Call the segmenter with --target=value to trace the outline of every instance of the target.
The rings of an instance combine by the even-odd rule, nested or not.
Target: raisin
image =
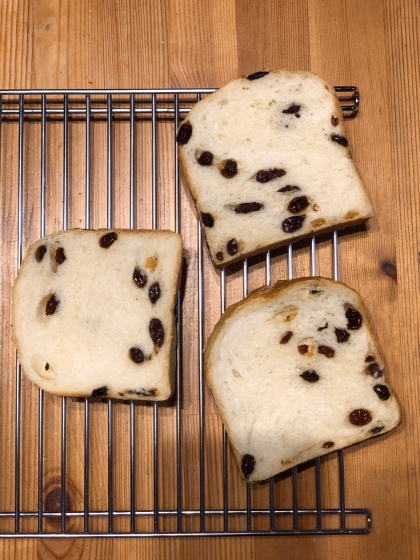
[[[253,473],[255,466],[256,461],[254,456],[249,454],[245,454],[242,459],[241,466],[241,470],[246,480],[247,479],[248,479],[251,474]]]
[[[141,389],[135,390],[128,390],[127,393],[130,394],[134,394],[138,396],[155,396],[157,392],[157,389],[153,388],[147,390],[142,388]]]
[[[307,344],[306,346],[305,344],[303,345],[299,345],[298,348],[299,353],[303,355],[307,353],[309,348]]]
[[[99,243],[100,247],[104,248],[108,248],[117,240],[118,236],[116,232],[111,232],[104,235],[99,239]]]
[[[305,209],[309,204],[309,202],[306,196],[300,196],[302,197],[297,197],[292,200],[289,204],[287,208],[289,212],[295,214]]]
[[[273,179],[283,177],[286,173],[287,172],[283,169],[279,169],[275,168],[273,169],[269,169],[269,171],[273,177]]]
[[[338,343],[342,343],[347,342],[350,336],[350,332],[349,334],[346,330],[336,328],[335,331],[336,336],[337,340]]]
[[[367,363],[372,362],[374,361],[374,357],[370,355],[366,357],[365,362]]]
[[[346,311],[345,315],[348,321],[347,328],[351,330],[357,330],[361,327],[362,323],[362,317],[360,313],[355,309],[349,307]]]
[[[261,170],[257,172],[256,176],[256,180],[261,183],[265,183],[281,177],[285,175],[286,174],[285,170],[281,169],[273,168],[274,169],[265,170]]]
[[[284,344],[288,343],[288,342],[291,338],[293,336],[293,332],[291,331],[287,331],[283,336],[280,341],[280,344]]]
[[[325,326],[321,327],[317,327],[319,328],[316,330],[320,331],[324,330],[328,328],[328,323],[326,323]]]
[[[299,111],[301,106],[292,104],[293,105],[290,105],[288,109],[283,110],[282,112],[286,114],[297,114]]]
[[[164,339],[164,329],[162,324],[159,319],[151,319],[149,326],[149,332],[152,339],[155,345],[159,348],[163,347]]]
[[[107,386],[104,386],[93,390],[91,397],[106,397],[108,393],[108,389]]]
[[[216,253],[216,257],[219,261],[223,261],[224,258],[223,253],[224,252],[220,251]]]
[[[229,254],[230,255],[232,256],[236,254],[238,250],[237,242],[235,238],[232,239],[227,242],[227,250]]]
[[[298,118],[300,118],[300,114],[299,113],[295,113],[295,117]]]
[[[142,271],[139,267],[135,267],[133,274],[133,280],[135,283],[139,288],[143,288],[147,283],[147,277],[146,273]]]
[[[264,206],[262,203],[255,202],[252,202],[248,203],[244,203],[240,204],[234,208],[235,213],[240,214],[246,214],[257,211],[261,210]]]
[[[209,228],[213,227],[214,223],[214,219],[212,215],[209,213],[203,213],[202,211],[201,215],[202,221],[204,226]]]
[[[213,161],[213,155],[212,153],[208,151],[203,151],[200,156],[197,160],[198,163],[203,166],[211,166]]]
[[[383,371],[379,365],[378,363],[374,362],[369,365],[367,369],[370,375],[372,375],[374,378],[378,378],[382,376],[383,372]]]
[[[44,256],[47,251],[47,247],[44,245],[40,245],[37,249],[35,253],[35,255],[37,262],[41,262],[42,261]]]
[[[327,358],[331,358],[334,357],[335,353],[334,349],[331,348],[327,346],[321,345],[319,346],[318,347],[318,353],[321,354],[325,355]]]
[[[46,363],[45,366],[45,371],[48,371],[50,366],[49,367],[49,363]]]
[[[58,307],[60,302],[56,297],[54,293],[49,299],[46,304],[46,308],[45,313],[48,316],[54,314]]]
[[[237,169],[237,165],[236,161],[232,159],[227,159],[223,168],[222,170],[221,168],[221,173],[224,177],[228,179],[232,178],[238,173]]]
[[[261,183],[265,183],[270,181],[274,178],[270,172],[271,171],[261,170],[257,172],[256,176],[256,180]]]
[[[62,264],[66,259],[65,252],[64,254],[64,249],[61,247],[57,249],[55,257],[55,261],[59,264]]]
[[[313,383],[313,382],[317,382],[319,379],[319,375],[313,370],[309,370],[304,372],[299,376],[301,377],[306,381]]]
[[[372,417],[369,411],[365,409],[356,409],[351,412],[349,416],[349,420],[351,424],[358,426],[363,426],[371,422],[372,421]]]
[[[310,294],[312,295],[322,293],[322,291],[318,290],[317,290],[313,289],[315,290],[310,290]]]
[[[333,116],[332,115],[331,122],[334,127],[336,127],[339,123],[339,119]]]
[[[373,388],[375,392],[381,400],[387,400],[391,397],[390,392],[387,386],[378,384],[373,387]]]
[[[374,428],[371,431],[372,434],[374,435],[379,433],[380,432],[384,429],[384,426],[378,426]]]
[[[328,449],[334,446],[335,445],[334,442],[330,441],[328,441],[324,443],[323,442],[322,447]]]
[[[253,81],[261,78],[265,76],[270,72],[267,71],[258,71],[247,76],[247,79],[251,81]]]
[[[285,233],[292,233],[302,228],[306,215],[302,215],[300,216],[291,216],[285,219],[282,224],[282,228]]]
[[[152,304],[155,304],[160,297],[161,295],[160,285],[157,281],[156,283],[152,284],[149,289],[149,298]]]
[[[286,185],[286,186],[278,190],[277,192],[281,192],[283,193],[288,192],[292,192],[296,191],[301,190],[298,186],[290,185]]]
[[[333,134],[332,133],[331,138],[334,142],[336,142],[345,147],[347,147],[348,143],[348,141],[345,137],[338,135]]]
[[[176,138],[177,143],[181,144],[182,145],[187,144],[191,137],[192,133],[192,125],[188,123],[184,123],[186,124],[182,124],[178,131]]]
[[[138,364],[144,362],[145,358],[143,351],[138,347],[131,347],[129,353],[130,353],[130,357],[132,361]]]

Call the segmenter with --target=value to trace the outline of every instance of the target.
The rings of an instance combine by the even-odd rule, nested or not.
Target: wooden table
[[[353,155],[370,192],[377,213],[366,230],[359,228],[340,238],[340,279],[359,291],[368,304],[387,361],[389,378],[403,406],[403,423],[387,436],[345,450],[347,506],[367,508],[373,513],[373,526],[370,535],[215,538],[59,539],[0,539],[1,558],[225,558],[395,559],[419,558],[419,438],[418,409],[420,384],[418,380],[420,316],[418,303],[420,247],[418,177],[420,76],[419,71],[419,6],[412,0],[308,0],[304,1],[192,0],[99,1],[3,0],[0,5],[0,89],[37,88],[127,88],[217,87],[238,74],[247,74],[263,68],[278,67],[316,71],[333,85],[357,85],[361,93],[361,112],[348,126]],[[6,427],[15,409],[3,402],[0,460],[2,479],[2,500],[13,504],[13,481],[6,477],[14,469],[13,430]],[[189,225],[183,232],[189,256],[194,257],[195,221],[187,196],[183,193],[183,209],[191,214]],[[304,246],[295,259],[295,276],[310,274],[308,251]],[[3,353],[2,391],[10,390],[7,366],[15,367],[12,348]],[[228,278],[230,289],[229,302],[240,299],[242,287],[238,273]],[[330,246],[319,247],[319,272],[329,275]],[[219,312],[219,302],[212,304],[209,298],[205,332],[206,337]],[[250,289],[264,282],[262,262],[256,264],[250,275]],[[207,289],[216,291],[217,275],[206,261]],[[195,307],[193,287],[184,304],[184,318]],[[100,464],[106,465],[106,453],[94,444],[91,452]],[[280,253],[274,275],[285,277],[285,256]],[[79,477],[81,467],[69,458],[69,476]],[[116,415],[116,433],[123,433],[127,417]],[[25,403],[24,422],[37,422],[36,412],[29,410]],[[10,203],[3,178],[1,182],[3,209]],[[195,356],[184,359],[185,375],[194,367]],[[23,389],[36,400],[37,391],[23,380]],[[6,334],[10,332],[10,311],[2,315]],[[45,485],[60,472],[45,469]],[[17,243],[3,227],[3,240],[12,245]],[[31,474],[22,470],[22,483],[31,485]],[[47,455],[61,442],[45,442]],[[40,234],[35,226],[25,244]],[[9,298],[9,286],[2,286],[2,298]],[[13,266],[6,272],[9,283],[13,277]],[[106,425],[106,408],[98,411]],[[220,422],[214,412],[208,423]],[[191,418],[193,423],[197,411],[193,404]],[[47,223],[50,230],[61,224]],[[196,479],[192,474],[192,494]],[[50,419],[59,416],[58,408]],[[74,432],[69,428],[69,441]]]

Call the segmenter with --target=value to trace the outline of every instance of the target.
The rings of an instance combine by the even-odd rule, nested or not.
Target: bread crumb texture
[[[181,125],[178,134],[179,153],[184,172],[199,214],[212,259],[219,266],[314,233],[365,221],[373,215],[372,206],[361,178],[351,158],[342,113],[333,88],[316,75],[306,72],[293,72],[285,70],[270,70],[255,79],[245,77],[233,80],[195,105]]]
[[[205,348],[206,376],[231,440],[242,473],[248,481],[263,480],[302,462],[391,430],[398,424],[400,417],[398,401],[385,378],[385,367],[376,342],[365,306],[358,294],[343,284],[320,277],[277,283],[273,288],[261,288],[239,303],[229,308],[216,326]]]
[[[172,394],[174,383],[175,316],[174,311],[182,260],[182,237],[170,231],[116,230],[71,230],[55,233],[41,239],[30,247],[23,261],[13,288],[13,335],[22,369],[29,378],[43,389],[57,395],[108,397],[127,399],[164,400]]]

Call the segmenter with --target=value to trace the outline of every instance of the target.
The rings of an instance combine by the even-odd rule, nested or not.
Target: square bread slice
[[[263,480],[303,462],[389,431],[398,425],[400,418],[399,405],[384,376],[384,366],[366,309],[359,295],[343,284],[322,278],[302,278],[257,289],[242,301],[228,308],[217,324],[205,347],[205,374],[228,434],[243,477],[249,482]]]
[[[169,231],[127,230],[88,230],[74,229],[51,234],[39,240],[30,247],[23,261],[13,288],[13,335],[22,369],[29,379],[50,393],[66,396],[112,397],[121,399],[164,400],[170,397],[174,388],[174,369],[176,338],[175,325],[175,305],[181,269],[183,244],[181,236]]]
[[[181,164],[201,222],[211,257],[216,266],[223,266],[257,253],[296,241],[300,238],[363,222],[373,216],[372,205],[362,180],[351,157],[344,127],[342,112],[333,88],[318,76],[308,72],[295,72],[284,70],[269,70],[233,80],[195,105],[179,128],[177,139]]]

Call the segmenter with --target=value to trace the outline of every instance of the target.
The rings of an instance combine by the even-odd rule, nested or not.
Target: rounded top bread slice
[[[250,482],[265,479],[313,458],[391,430],[399,423],[400,415],[398,402],[384,375],[384,365],[366,308],[356,292],[343,284],[323,278],[301,278],[258,289],[242,301],[228,308],[215,327],[205,347],[205,374],[228,434],[244,478]]]
[[[333,87],[313,73],[274,69],[235,79],[196,104],[181,125],[177,137],[180,159],[186,180],[196,205],[212,260],[216,266],[223,266],[248,256],[315,234],[365,221],[373,215],[372,204],[351,156],[341,110]]]
[[[88,230],[74,229],[51,234],[39,240],[28,249],[13,287],[13,336],[24,373],[41,388],[56,395],[111,397],[123,399],[164,400],[170,397],[174,387],[175,316],[174,311],[182,260],[182,236],[169,231],[127,230],[116,229]]]

